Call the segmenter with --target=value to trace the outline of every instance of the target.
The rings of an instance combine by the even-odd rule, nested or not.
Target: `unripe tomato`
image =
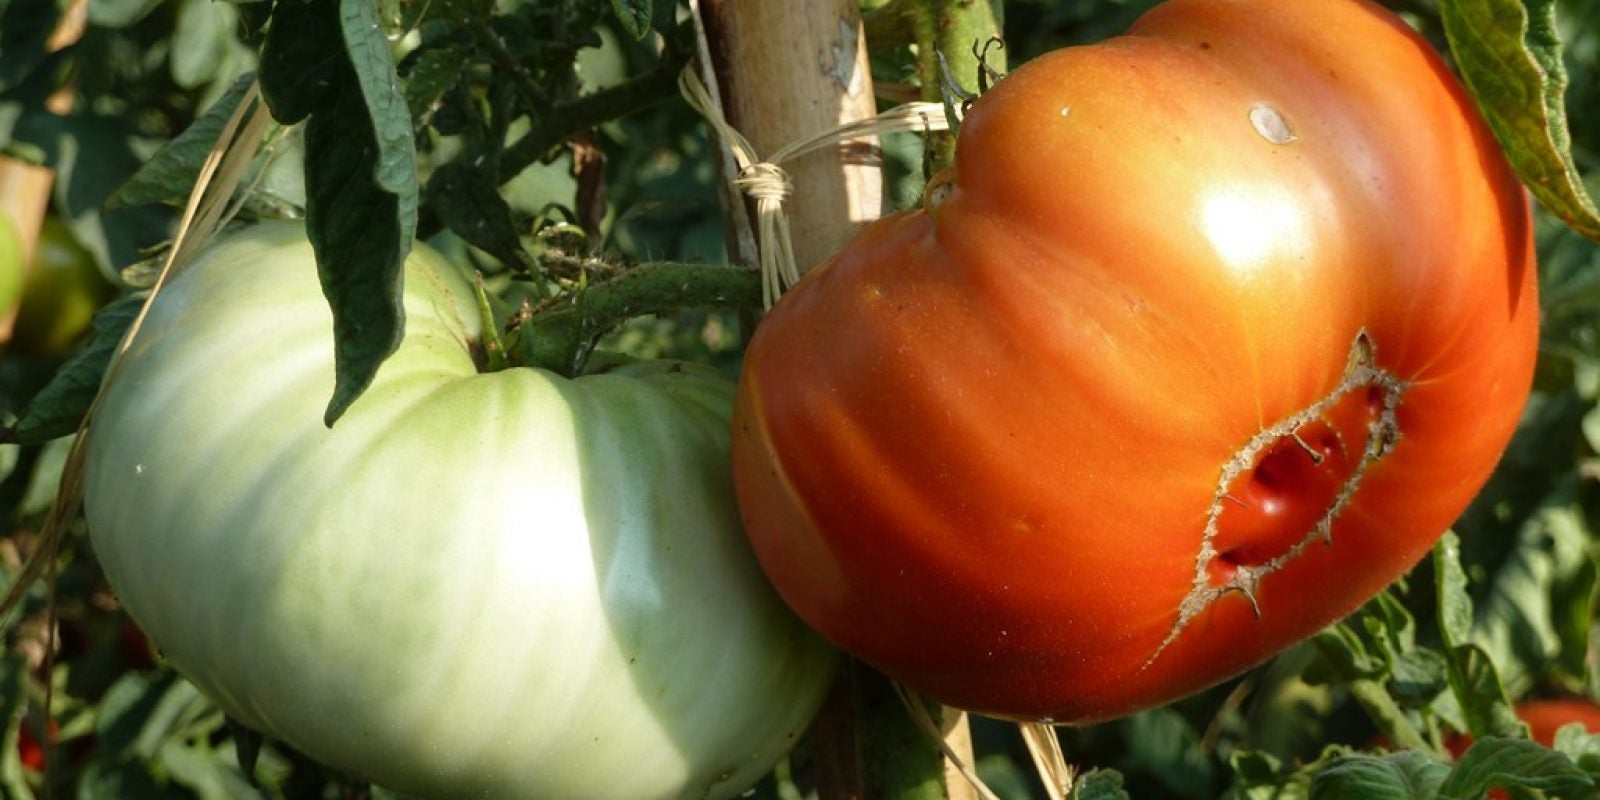
[[[20,237],[11,216],[0,209],[0,325],[16,310],[21,293],[23,278],[23,263]]]
[[[471,287],[451,265],[419,243],[405,266],[406,338],[369,387],[331,430],[321,422],[334,376],[331,319],[301,225],[262,225],[227,239],[183,269],[162,291],[95,413],[85,468],[85,502],[90,538],[113,589],[166,660],[237,719],[316,758],[398,791],[429,796],[567,798],[727,798],[747,789],[798,739],[832,680],[835,653],[793,616],[766,583],[740,530],[726,457],[734,383],[708,367],[663,362],[632,364],[573,380],[527,368],[479,374],[471,349],[481,329]]]
[[[1484,483],[1516,425],[1532,377],[1538,314],[1530,218],[1525,194],[1471,103],[1436,54],[1397,17],[1364,0],[1173,0],[1147,13],[1125,37],[1051,53],[1013,72],[973,105],[960,130],[954,168],[931,183],[924,209],[880,220],[783,298],[761,325],[749,348],[735,417],[735,478],[748,530],[763,566],[789,604],[826,636],[898,680],[951,705],[1002,717],[1082,722],[1111,718],[1181,697],[1234,675],[1353,610],[1418,560]]]
[[[13,346],[21,352],[53,356],[66,351],[88,330],[94,313],[113,296],[113,289],[100,272],[91,253],[78,242],[65,224],[54,218],[45,218],[22,292],[23,301],[14,327]]]

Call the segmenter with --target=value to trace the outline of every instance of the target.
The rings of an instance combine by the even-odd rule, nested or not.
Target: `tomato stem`
[[[1003,18],[1002,4],[991,0],[902,0],[894,4],[901,7],[909,20],[917,46],[917,61],[923,101],[943,102],[946,70],[961,84],[960,89],[974,93],[981,91],[990,74],[1005,71],[1005,57],[1001,49],[988,47],[986,43],[1000,38]],[[949,166],[954,157],[955,137],[948,133],[936,133],[929,136],[929,168],[936,172]]]
[[[476,273],[474,285],[475,298],[482,323],[483,337],[482,345],[487,362],[481,366],[482,371],[495,372],[506,369],[509,365],[506,347],[497,325],[481,273]]]
[[[535,307],[526,308],[514,316],[509,326],[512,331],[510,350],[520,365],[547,369],[570,377],[581,373],[597,338],[631,318],[700,307],[760,307],[761,285],[759,272],[722,266],[668,262],[650,262],[636,266]]]

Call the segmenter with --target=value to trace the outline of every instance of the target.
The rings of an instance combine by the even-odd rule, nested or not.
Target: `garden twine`
[[[733,184],[756,203],[756,241],[763,286],[763,306],[769,309],[784,291],[799,281],[800,274],[793,250],[789,222],[783,205],[794,189],[792,180],[780,165],[799,156],[852,139],[896,132],[933,132],[949,130],[950,126],[943,104],[928,102],[916,102],[904,104],[872,117],[842,124],[780,148],[767,159],[760,158],[747,138],[729,124],[691,65],[684,69],[679,78],[680,91],[690,106],[703,117],[730,150],[739,169]]]

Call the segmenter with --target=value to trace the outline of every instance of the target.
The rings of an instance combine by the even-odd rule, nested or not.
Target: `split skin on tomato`
[[[973,105],[960,130],[954,168],[930,182],[924,209],[884,218],[786,294],[762,323],[749,348],[735,415],[735,479],[748,531],[764,568],[789,604],[826,637],[905,684],[953,706],[1002,717],[1080,723],[1112,718],[1182,697],[1235,675],[1346,614],[1416,563],[1485,482],[1515,427],[1531,381],[1539,318],[1527,197],[1464,92],[1431,48],[1388,11],[1357,0],[1174,0],[1146,14],[1125,37],[1048,54],[1014,72]]]
[[[727,458],[734,382],[706,366],[668,362],[634,363],[572,380],[526,367],[480,374],[472,352],[481,327],[471,286],[451,264],[419,244],[405,264],[406,337],[367,390],[331,429],[322,423],[334,376],[332,323],[303,226],[276,222],[234,233],[178,273],[160,293],[98,406],[89,434],[84,503],[92,545],[120,601],[168,662],[241,722],[327,763],[400,792],[433,797],[627,798],[732,798],[753,784],[801,736],[837,669],[835,653],[788,611],[764,579],[740,529]]]

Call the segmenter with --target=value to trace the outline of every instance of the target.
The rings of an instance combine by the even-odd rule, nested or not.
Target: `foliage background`
[[[605,0],[509,0],[451,16],[471,3],[380,3],[413,108],[424,187],[450,184],[487,205],[477,211],[502,222],[532,259],[455,233],[466,225],[424,188],[420,232],[448,254],[489,274],[509,300],[538,299],[570,269],[657,260],[725,262],[710,147],[700,122],[657,77],[682,62],[682,10],[660,3],[655,34],[636,39]],[[239,766],[240,737],[202,696],[163,665],[119,610],[78,530],[59,560],[54,590],[56,633],[50,634],[45,585],[30,593],[0,657],[0,791],[11,798],[50,793],[86,797],[363,797],[384,795],[270,743],[261,751],[253,786]],[[54,55],[29,46],[55,21],[50,0],[0,0],[0,153],[53,166],[59,172],[51,213],[68,222],[110,280],[132,285],[174,226],[176,196],[108,205],[117,188],[253,68],[270,4],[180,0],[92,0],[83,40]],[[1596,532],[1600,511],[1600,249],[1540,211],[1538,226],[1545,327],[1538,382],[1521,430],[1492,483],[1457,526],[1474,609],[1472,639],[1491,657],[1511,698],[1564,695],[1600,697],[1595,661]],[[1103,725],[1061,732],[1073,763],[1119,770],[1133,798],[1300,797],[1286,787],[1296,764],[1317,764],[1330,745],[1370,748],[1379,732],[1357,695],[1364,678],[1405,699],[1394,659],[1364,677],[1338,670],[1325,641],[1304,644],[1245,676],[1172,706]],[[1152,3],[1147,0],[1013,0],[1005,5],[1007,59],[1015,65],[1048,49],[1115,36]],[[13,572],[29,552],[52,497],[66,447],[57,441],[0,445],[0,562]],[[1567,104],[1577,163],[1587,176],[1600,176],[1600,0],[1559,0],[1570,85]],[[632,320],[601,345],[642,355],[692,357],[737,370],[742,325],[737,313],[697,311]],[[302,134],[278,131],[254,176],[248,213],[274,214],[304,206]],[[979,772],[1005,798],[1043,797],[1014,728],[978,719]],[[72,354],[0,353],[0,423],[12,422]],[[1432,563],[1424,563],[1396,595],[1414,618],[1419,651],[1442,646]],[[894,205],[915,205],[923,188],[921,142],[901,134],[884,145]],[[906,42],[873,42],[875,76],[885,96],[916,81]],[[578,99],[636,83],[634,90],[588,133],[562,127]],[[788,798],[806,791],[809,767],[804,746],[757,793]],[[1391,1],[1443,51],[1443,30],[1435,0]],[[21,739],[44,739],[47,686],[56,739],[43,770]],[[75,85],[76,107],[64,118],[43,112],[44,98],[67,82]],[[537,134],[552,144],[521,170],[515,143]],[[501,171],[462,172],[463,157],[488,151]],[[473,19],[489,19],[510,53],[486,46]],[[522,72],[495,69],[509,56],[526,66]],[[1393,631],[1364,617],[1365,631]],[[561,143],[578,134],[579,153]]]

